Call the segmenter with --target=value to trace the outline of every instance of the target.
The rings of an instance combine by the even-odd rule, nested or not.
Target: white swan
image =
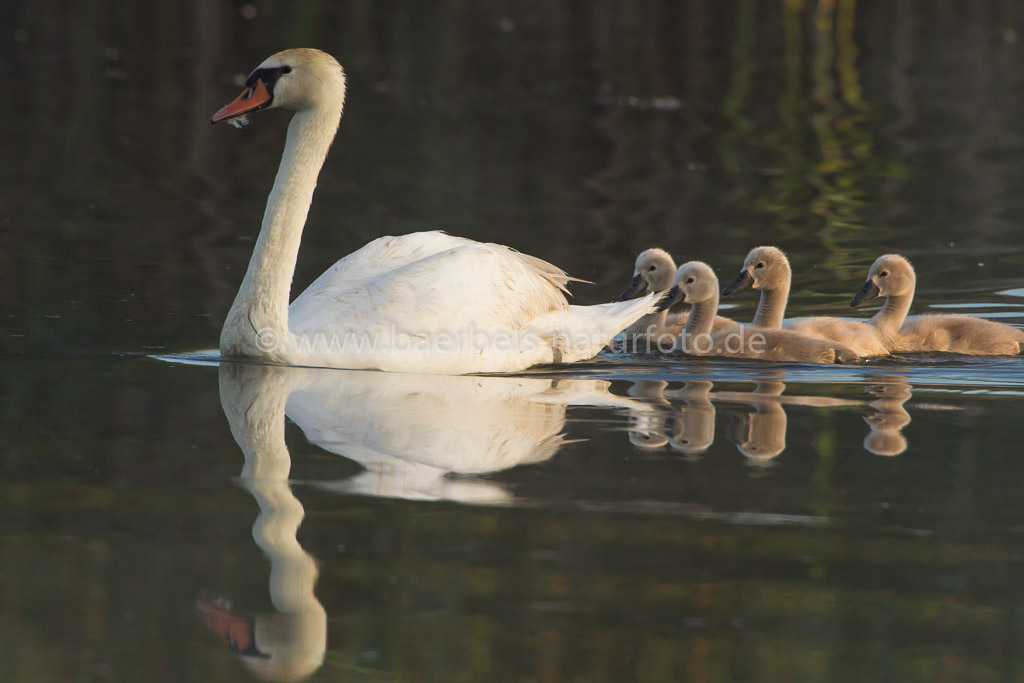
[[[912,266],[906,258],[896,254],[887,254],[878,258],[870,268],[867,280],[851,301],[851,306],[856,307],[865,301],[878,296],[887,298],[884,305],[870,321],[893,351],[916,352],[940,351],[972,355],[1018,355],[1024,347],[1024,331],[1005,324],[973,316],[958,314],[931,314],[907,317],[916,287],[916,275]]]
[[[862,357],[888,355],[889,349],[876,328],[864,322],[824,316],[794,318],[783,320],[791,286],[791,267],[787,257],[780,249],[770,246],[760,246],[749,251],[738,277],[723,289],[722,294],[728,296],[743,289],[752,288],[760,291],[759,303],[752,325],[772,329],[785,329],[813,337],[841,342]]]
[[[314,49],[292,49],[271,56],[249,75],[242,95],[213,115],[212,122],[243,122],[247,114],[266,108],[279,107],[296,111],[289,124],[284,153],[249,266],[221,333],[220,350],[223,355],[287,364],[450,374],[517,371],[540,363],[580,361],[593,357],[621,330],[653,310],[653,296],[641,300],[592,306],[569,306],[564,294],[569,277],[555,266],[500,245],[481,243],[436,232],[379,238],[334,264],[288,307],[290,288],[302,233],[320,169],[337,130],[345,98],[346,82],[343,70],[332,56]]]
[[[684,328],[689,312],[685,311],[670,316],[668,309],[663,309],[644,316],[623,331],[620,337],[626,350],[651,352],[657,351],[659,342],[665,347],[671,345]],[[620,295],[619,301],[631,299],[653,292],[661,292],[669,289],[672,285],[677,268],[674,260],[668,252],[659,248],[650,248],[640,253],[636,259],[633,278]],[[739,324],[733,320],[717,315],[712,329],[717,332],[727,328],[736,328]]]
[[[846,362],[857,358],[857,354],[841,343],[807,336],[788,330],[741,326],[737,329],[714,332],[712,328],[719,301],[718,279],[711,267],[702,262],[694,261],[683,265],[677,271],[673,286],[661,301],[660,308],[667,308],[679,300],[691,304],[691,312],[679,341],[680,350],[691,355],[742,358],[761,360],[824,363]]]

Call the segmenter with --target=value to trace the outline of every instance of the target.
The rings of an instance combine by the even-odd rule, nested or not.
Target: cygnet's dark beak
[[[752,286],[754,281],[749,271],[743,268],[735,279],[725,287],[722,291],[723,296],[727,296],[735,292],[747,289]]]
[[[665,293],[660,301],[659,301],[657,309],[660,312],[668,309],[675,304],[679,302],[685,302],[685,292],[682,291],[678,285],[675,285]]]
[[[865,301],[879,296],[880,292],[879,288],[872,280],[868,280],[851,300],[850,305],[852,307],[856,307]]]
[[[637,273],[632,279],[628,285],[619,296],[619,301],[623,301],[635,298],[646,292],[648,288],[648,284],[641,274]]]

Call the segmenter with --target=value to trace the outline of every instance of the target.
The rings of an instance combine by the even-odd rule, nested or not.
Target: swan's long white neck
[[[291,285],[302,235],[318,176],[336,132],[342,111],[343,99],[295,113],[289,125],[284,153],[266,208],[260,233],[245,276],[223,327],[220,342],[221,353],[228,356],[256,357],[283,360],[284,347],[269,349],[259,342],[258,335],[270,330],[284,343],[288,338],[288,309]]]
[[[781,329],[789,296],[791,279],[787,277],[784,282],[775,288],[761,290],[759,304],[752,323],[754,326],[771,329]]]

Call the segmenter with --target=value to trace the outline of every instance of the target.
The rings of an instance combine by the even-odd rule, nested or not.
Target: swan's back
[[[837,342],[847,347],[860,356],[874,356],[889,355],[889,350],[878,328],[870,323],[823,316],[788,319],[784,323],[784,329],[813,337]]]
[[[289,307],[289,324],[294,333],[363,326],[384,322],[397,325],[401,331],[412,334],[433,334],[443,330],[452,331],[473,324],[481,331],[525,326],[533,319],[550,312],[569,309],[564,292],[570,277],[556,266],[501,245],[477,242],[436,231],[376,239],[339,261],[316,280]]]
[[[932,351],[979,355],[1018,355],[1024,347],[1024,331],[1008,325],[979,317],[956,314],[928,314],[908,317],[900,329],[897,341],[902,351]]]
[[[328,290],[339,285],[362,280],[371,279],[394,269],[447,250],[477,243],[468,239],[449,235],[442,231],[426,231],[402,236],[383,236],[373,240],[354,252],[342,258],[324,272],[302,295]]]
[[[502,245],[482,243],[434,232],[378,239],[338,262],[296,299],[289,308],[290,356],[287,362],[293,364],[455,374],[516,371],[539,363],[573,362],[595,356],[621,330],[655,308],[654,294],[639,299],[592,306],[569,306],[565,293],[566,283],[573,279],[551,264]]]

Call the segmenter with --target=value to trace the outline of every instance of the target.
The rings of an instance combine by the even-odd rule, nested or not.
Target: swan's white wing
[[[555,266],[502,245],[481,243],[436,232],[378,239],[336,264],[313,283],[289,308],[289,328],[293,337],[289,363],[449,374],[516,371],[540,363],[581,360],[596,355],[616,333],[655,307],[651,298],[590,307],[568,306],[564,287],[572,278]]]
[[[559,269],[502,246],[462,240],[458,246],[435,253],[404,248],[397,252],[402,258],[392,258],[388,268],[378,259],[365,263],[343,260],[310,286],[290,307],[290,327],[295,334],[339,331],[355,329],[386,333],[396,330],[411,335],[435,335],[442,332],[455,333],[467,331],[511,331],[523,328],[536,318],[550,312],[567,309],[568,305],[561,288],[566,277]]]
[[[441,231],[428,231],[399,236],[383,236],[373,240],[354,252],[341,259],[325,271],[293,302],[292,306],[306,306],[304,298],[329,295],[332,291],[374,278],[432,255],[458,247],[477,243],[469,239],[451,236]]]

